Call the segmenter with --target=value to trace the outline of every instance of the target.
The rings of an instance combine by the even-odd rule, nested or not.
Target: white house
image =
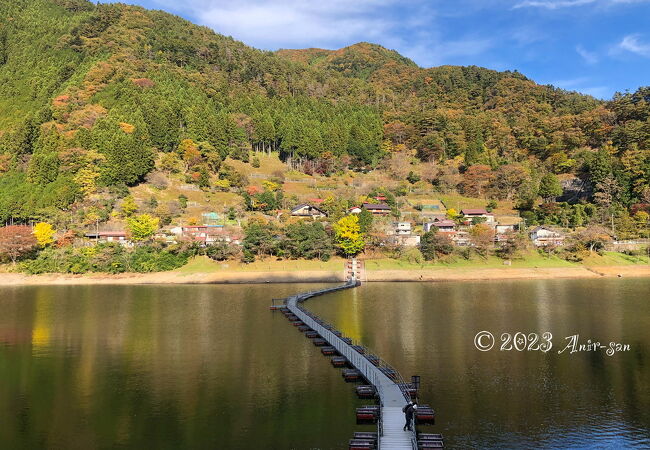
[[[394,231],[396,235],[410,235],[412,232],[412,226],[410,222],[399,222],[394,224]]]
[[[538,226],[529,231],[529,235],[534,245],[539,247],[551,245],[562,245],[565,239],[565,235],[548,227],[544,226]]]
[[[510,224],[507,225],[503,224],[499,224],[495,226],[495,231],[497,235],[505,234],[515,232],[518,226]]]

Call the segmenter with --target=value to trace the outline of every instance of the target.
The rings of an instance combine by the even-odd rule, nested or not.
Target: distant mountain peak
[[[415,69],[419,67],[415,62],[393,50],[388,49],[379,45],[366,42],[361,42],[336,50],[330,50],[317,48],[299,49],[282,49],[277,51],[277,55],[291,60],[320,68],[333,70],[341,73],[346,76],[364,79],[368,79],[378,70],[390,65],[400,67]]]

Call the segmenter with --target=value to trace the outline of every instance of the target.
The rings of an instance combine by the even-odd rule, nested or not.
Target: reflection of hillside
[[[363,324],[362,320],[363,316],[359,314],[360,302],[359,294],[357,289],[353,289],[348,291],[334,294],[330,296],[341,295],[346,299],[340,303],[340,307],[336,308],[336,322],[338,325],[341,332],[346,336],[356,340],[361,340],[363,335]]]
[[[222,286],[38,287],[6,289],[0,301],[0,441],[10,448],[66,447],[70,441],[84,448],[97,448],[100,441],[128,447],[241,448],[260,437],[273,448],[335,446],[345,443],[355,425],[347,413],[359,402],[318,351],[279,315],[268,312],[269,299],[301,290],[302,286]],[[583,439],[598,439],[603,446],[621,447],[620,443],[606,440],[646,433],[650,426],[650,305],[650,285],[644,280],[564,280],[523,282],[374,284],[318,299],[307,306],[336,324],[343,332],[368,344],[405,376],[422,375],[422,398],[439,410],[438,430],[448,435],[450,445],[500,447],[506,438],[527,448],[543,445],[563,448],[590,444]],[[609,358],[600,352],[570,355],[506,352],[479,353],[473,346],[473,336],[478,331],[553,331],[556,351],[564,336],[573,334],[630,343],[634,352]]]
[[[552,444],[562,434],[561,448],[585,438],[580,431],[599,423],[602,428],[599,435],[605,445],[615,445],[607,439],[620,433],[634,434],[650,428],[650,308],[645,299],[650,298],[650,287],[646,280],[628,280],[568,281],[550,281],[424,284],[369,284],[358,290],[359,299],[353,303],[346,297],[318,305],[318,312],[345,329],[345,324],[356,321],[364,322],[364,341],[370,344],[406,377],[416,373],[423,377],[423,399],[432,402],[440,412],[441,431],[457,435],[457,443],[469,445],[478,436],[497,447],[507,433],[515,433],[521,441],[533,445],[536,439]],[[473,336],[480,330],[490,330],[498,337],[501,332],[553,332],[555,348],[546,355],[535,352],[499,352],[499,342],[493,351],[484,354],[473,347]],[[607,357],[604,352],[558,355],[557,350],[565,345],[564,337],[579,333],[585,341],[589,338],[630,343],[634,352]],[[347,314],[360,318],[339,320]],[[327,311],[328,307],[336,309],[336,317]]]
[[[0,416],[9,418],[0,423],[0,442],[20,442],[20,418],[4,409],[20,397],[29,407],[26,413],[34,429],[46,430],[45,435],[57,437],[56,443],[73,442],[92,449],[101,436],[105,442],[132,445],[140,439],[158,448],[154,443],[193,442],[189,447],[237,448],[252,438],[245,430],[252,430],[283,448],[290,447],[290,439],[306,439],[336,444],[348,439],[354,424],[344,416],[334,418],[335,430],[322,426],[333,411],[355,403],[337,374],[310,343],[280,315],[268,312],[269,299],[301,290],[301,286],[259,286],[118,287],[43,287],[25,288],[13,297],[0,299],[0,310],[7,313],[0,316],[0,377],[5,385],[0,390]],[[293,434],[286,434],[278,425],[284,423],[296,428]]]

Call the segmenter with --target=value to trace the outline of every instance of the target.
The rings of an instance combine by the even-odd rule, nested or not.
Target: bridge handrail
[[[393,371],[396,379],[391,381],[398,385],[400,390],[406,401],[411,401],[410,394],[406,388],[407,384],[402,377],[400,373],[389,364],[378,356],[376,352],[371,353],[378,358],[378,365],[374,365],[362,354],[350,346],[353,345],[359,345],[370,351],[368,347],[353,339],[349,345],[322,324],[318,322],[299,304],[310,298],[327,293],[350,288],[359,285],[358,280],[352,279],[342,285],[299,294],[286,299],[285,303],[290,307],[295,307],[295,312],[301,321],[315,330],[354,365],[376,389],[381,406],[383,406],[383,395],[382,383],[375,369],[387,368]],[[415,426],[412,426],[410,441],[414,450],[418,449]],[[383,424],[380,417],[377,424],[378,428],[378,436],[383,436]]]

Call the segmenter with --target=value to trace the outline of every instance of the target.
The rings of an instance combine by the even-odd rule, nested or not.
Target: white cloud
[[[638,34],[626,35],[621,42],[617,45],[617,50],[629,52],[637,54],[646,57],[650,57],[650,43],[645,42],[641,41],[641,36]]]
[[[594,52],[586,50],[582,45],[578,45],[577,47],[576,45],[576,51],[584,60],[587,64],[596,64],[599,60],[598,54]]]
[[[575,91],[598,98],[603,99],[611,97],[612,92],[611,87],[599,85],[593,85],[593,80],[589,77],[575,77],[577,78],[555,80],[545,83],[570,91]]]
[[[607,99],[612,97],[612,89],[607,86],[594,86],[592,87],[587,87],[578,89],[578,91],[584,94],[589,95],[601,99]]]
[[[468,38],[454,41],[434,41],[428,44],[410,45],[404,43],[401,52],[406,56],[416,61],[423,66],[428,67],[444,64],[458,64],[467,57],[478,56],[487,51],[495,45],[494,40],[469,37]],[[401,45],[394,46],[400,50]]]
[[[625,4],[644,3],[650,1],[650,0],[525,0],[512,7],[515,9],[529,7],[545,8],[546,9],[552,10],[582,6],[591,4],[595,4],[603,6],[609,6],[619,4]]]
[[[570,79],[556,80],[549,83],[554,86],[569,90],[571,89],[575,89],[589,81],[589,78],[585,77],[578,77],[576,78]]]
[[[558,1],[552,0],[548,1],[540,0],[527,0],[516,4],[513,8],[515,9],[527,7],[536,7],[550,9],[552,10],[562,8],[578,6],[594,3],[597,0],[562,0]]]
[[[531,26],[521,26],[515,29],[511,32],[510,37],[517,45],[522,46],[527,46],[531,44],[535,44],[546,40],[550,37],[547,31],[543,31],[537,27]]]
[[[438,5],[424,0],[328,0],[319,2],[299,0],[149,0],[164,9],[180,13],[198,23],[209,27],[222,34],[229,35],[257,48],[268,49],[317,47],[335,49],[361,41],[373,42],[395,50],[426,67],[440,64],[467,63],[466,57],[477,56],[493,47],[495,43],[493,37],[484,38],[478,35],[466,36],[448,40],[436,24],[440,18]]]
[[[296,0],[195,0],[182,5],[170,0],[154,0],[160,4],[171,9],[189,11],[193,19],[202,24],[210,27],[223,34],[230,35],[258,48],[273,49],[280,47],[290,48],[318,46],[331,48],[346,43],[375,39],[393,32],[400,24],[398,18],[389,13],[389,7],[398,4],[399,0],[357,0],[353,2],[345,0],[330,0],[317,2]]]

